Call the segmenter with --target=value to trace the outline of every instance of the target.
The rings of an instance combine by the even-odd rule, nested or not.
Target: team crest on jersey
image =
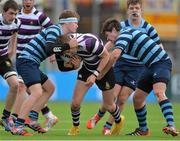
[[[33,25],[33,21],[30,21],[30,24]]]
[[[110,85],[107,81],[105,84],[105,88],[108,89],[110,89]]]
[[[9,61],[5,61],[5,63],[7,67],[11,67],[11,63]]]

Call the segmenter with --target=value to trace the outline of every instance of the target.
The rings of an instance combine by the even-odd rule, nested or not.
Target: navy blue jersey
[[[47,43],[53,43],[58,39],[56,38],[64,34],[62,30],[61,25],[52,25],[47,28],[43,29],[40,33],[27,44],[25,44],[25,48],[20,54],[18,58],[24,58],[32,60],[39,64],[48,57],[46,53],[45,48]]]
[[[137,27],[133,26],[130,21],[130,19],[128,19],[124,21],[120,22],[120,26],[122,29],[127,28],[129,28],[139,30],[143,33],[147,34],[155,43],[159,44],[161,43],[160,38],[158,35],[158,34],[154,27],[142,18],[141,20],[141,24]],[[141,64],[143,62],[139,62],[138,59],[131,56],[127,54],[123,54],[122,57],[122,58],[127,59],[125,60],[131,63]]]
[[[165,50],[160,47],[160,45],[156,44],[149,36],[141,32],[141,31],[128,28],[129,29],[122,29],[119,36],[117,38],[115,42],[115,46],[116,48],[120,48],[124,53],[132,56],[136,58],[144,64],[149,67],[152,64],[159,61],[164,59],[165,60],[169,58],[169,57]]]

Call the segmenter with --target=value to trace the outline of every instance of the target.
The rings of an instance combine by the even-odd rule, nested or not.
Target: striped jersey
[[[11,24],[6,24],[2,21],[4,20],[2,14],[0,14],[0,56],[4,56],[8,54],[8,48],[9,42],[13,34],[17,32],[19,28],[21,23],[19,22],[21,21],[16,18]]]
[[[101,60],[99,56],[104,52],[104,46],[102,40],[98,38],[95,35],[88,33],[84,34],[73,34],[77,37],[78,47],[77,55],[81,57],[83,62],[83,66],[88,70],[91,72],[92,72],[97,69],[98,66]]]
[[[32,39],[29,43],[24,46],[25,47],[23,51],[21,51],[18,57],[19,58],[23,58],[35,61],[38,65],[39,64],[48,57],[46,53],[45,48],[47,43],[52,43],[56,42],[57,38],[58,37],[64,34],[62,30],[62,28],[60,24],[56,24],[58,25],[52,25],[44,29]]]
[[[34,8],[33,8],[31,13],[27,14],[23,12],[23,9],[21,9],[21,11],[17,16],[21,21],[21,26],[18,32],[17,39],[17,55],[24,49],[25,45],[26,44],[43,29],[41,28],[45,28],[51,25],[52,25],[52,23],[49,17],[47,17],[44,13],[40,12]]]
[[[141,24],[137,27],[133,26],[131,23],[130,19],[128,19],[124,21],[120,22],[120,26],[122,29],[125,28],[129,28],[139,30],[143,33],[147,34],[152,40],[154,40],[155,43],[159,44],[161,43],[160,38],[158,35],[158,34],[154,27],[142,18],[141,20]],[[125,59],[127,61],[131,63],[142,64],[142,63],[138,61],[138,59],[131,56],[127,54],[123,54],[121,57]]]
[[[128,28],[129,29],[125,29],[121,30],[120,34],[117,38],[115,42],[115,47],[118,48],[119,48],[124,51],[123,52],[136,58],[148,67],[152,65],[152,64],[161,60],[165,60],[169,58],[169,57],[165,50],[163,49],[150,38],[150,37],[138,30],[136,30]]]

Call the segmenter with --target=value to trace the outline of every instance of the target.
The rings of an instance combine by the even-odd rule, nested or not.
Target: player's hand
[[[50,63],[52,63],[52,64],[57,61],[56,60],[55,54],[52,55],[48,58]]]
[[[74,48],[78,46],[78,43],[76,38],[71,38],[69,42],[70,48]]]
[[[64,65],[64,67],[69,68],[73,68],[73,64],[70,62],[66,62],[65,60]]]
[[[77,55],[73,55],[71,58],[70,62],[71,62],[72,65],[73,63],[74,69],[78,69],[80,66],[81,62],[81,58]]]
[[[86,83],[85,81],[86,86],[90,87],[94,84],[96,80],[96,76],[92,74],[93,75],[91,75],[87,78]]]
[[[104,73],[100,73],[97,78],[97,80],[101,80],[104,76],[105,74]]]

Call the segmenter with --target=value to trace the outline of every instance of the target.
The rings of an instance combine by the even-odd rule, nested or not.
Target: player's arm
[[[11,38],[9,43],[8,52],[8,57],[11,58],[13,57],[14,54],[15,56],[16,52],[17,38],[17,33],[14,33]]]
[[[60,39],[59,41],[59,36],[56,40],[55,38],[55,41],[51,39],[50,41],[47,41],[46,48],[45,47],[47,55],[49,56],[53,54],[57,54],[56,53],[60,54],[65,51],[75,47],[78,45],[77,40],[75,38],[69,39],[71,40],[67,43],[63,43]]]
[[[54,41],[56,42],[47,42],[46,46],[45,50],[46,48],[46,52],[48,56],[52,55],[53,54],[60,53],[60,55],[63,51],[71,49],[70,48],[70,47],[68,43],[63,43],[59,41]]]
[[[57,62],[58,68],[59,70],[64,72],[69,71],[75,70],[73,66],[72,65],[70,66],[65,65],[65,61],[61,60],[60,60],[58,61]]]
[[[122,50],[119,48],[115,48],[117,49],[114,49],[110,55],[110,56],[109,60],[107,64],[103,70],[100,74],[98,78],[96,79],[100,80],[103,76],[104,78],[104,76],[110,69],[113,65],[118,59],[122,53]]]
[[[148,23],[147,25],[148,29],[147,34],[152,40],[156,42],[156,44],[160,45],[161,48],[164,49],[164,47],[161,41],[157,31],[152,25]]]
[[[109,41],[103,46],[110,52],[111,51],[113,47],[113,43],[110,41]]]
[[[56,56],[56,59],[58,67],[60,71],[70,71],[78,69],[80,67],[81,59],[80,57],[76,55],[71,57],[70,61],[65,61],[60,57],[62,56],[58,54],[54,55]]]
[[[106,48],[105,47],[103,51],[99,56],[101,59],[99,64],[97,68],[93,73],[93,74],[88,77],[86,81],[86,85],[90,87],[91,86],[94,84],[97,78],[102,71],[103,71],[109,60],[109,54]]]

